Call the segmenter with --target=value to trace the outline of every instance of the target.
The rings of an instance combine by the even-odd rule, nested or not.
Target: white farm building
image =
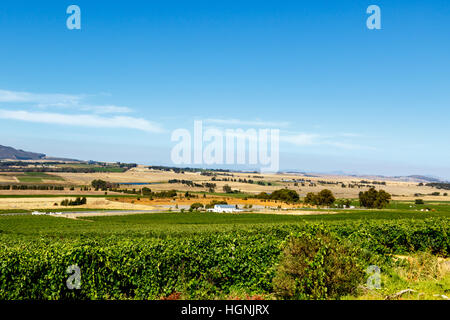
[[[242,212],[243,210],[235,208],[237,207],[233,205],[229,205],[219,204],[217,205],[215,205],[214,208],[210,209],[207,210],[211,212],[224,213],[229,213],[238,212]]]

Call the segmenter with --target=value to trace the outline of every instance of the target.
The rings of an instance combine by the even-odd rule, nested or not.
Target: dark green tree
[[[376,208],[381,209],[385,207],[389,204],[391,197],[391,195],[383,190],[378,191],[374,188],[372,187],[368,191],[362,192],[362,190],[359,194],[359,196],[360,206],[368,208]]]
[[[335,201],[336,200],[332,192],[328,189],[324,189],[317,194],[317,201],[318,205],[325,206],[331,206]]]

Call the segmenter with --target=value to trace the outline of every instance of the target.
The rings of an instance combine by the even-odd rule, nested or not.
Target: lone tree
[[[332,192],[328,189],[324,189],[318,193],[317,197],[317,201],[319,205],[329,206],[333,204],[335,201],[336,200]]]
[[[228,185],[224,185],[226,186],[223,186],[223,191],[226,193],[233,193],[233,192],[232,188]]]
[[[389,204],[391,197],[391,195],[383,190],[378,191],[374,188],[372,186],[372,188],[365,192],[360,191],[359,196],[360,206],[368,208],[376,208],[380,209],[384,208]]]

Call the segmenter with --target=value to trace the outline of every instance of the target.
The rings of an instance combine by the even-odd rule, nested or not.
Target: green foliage
[[[425,202],[421,199],[416,199],[415,202],[416,205],[423,205],[424,203]]]
[[[221,200],[222,201],[216,200],[212,200],[210,203],[205,205],[205,209],[209,209],[214,208],[215,205],[222,204],[226,205],[228,204],[227,201]]]
[[[311,192],[307,194],[304,200],[304,203],[307,204],[322,206],[331,206],[335,201],[336,200],[332,192],[328,189],[324,189],[319,192],[319,193],[315,194]]]
[[[260,292],[271,291],[271,275],[270,268],[275,262],[279,254],[278,246],[271,236],[265,235],[231,233],[224,235],[207,234],[193,238],[151,239],[138,239],[117,242],[113,240],[91,241],[78,241],[70,244],[54,243],[47,245],[18,246],[16,247],[2,246],[0,252],[0,288],[0,299],[145,299],[157,299],[175,292],[184,292],[189,298],[198,298],[230,292],[232,288],[244,288],[249,291]],[[77,265],[81,270],[81,290],[68,290],[65,283],[68,276],[65,271],[69,265]]]
[[[299,195],[295,190],[285,189],[287,188],[283,189],[280,189],[275,191],[270,194],[263,192],[262,192],[254,197],[261,199],[273,200],[277,200],[289,203],[294,203],[299,201]]]
[[[355,286],[337,270],[346,270],[358,279],[359,267],[365,264],[387,265],[392,254],[409,254],[422,251],[447,257],[450,249],[450,213],[444,204],[429,205],[441,211],[432,213],[415,212],[406,204],[400,203],[401,211],[389,211],[355,210],[341,214],[300,216],[288,215],[248,214],[156,213],[125,216],[93,217],[77,219],[58,219],[46,216],[0,216],[0,299],[156,299],[167,296],[174,292],[182,292],[184,297],[191,299],[209,299],[226,296],[239,289],[252,294],[276,294],[274,277],[281,272],[277,267],[282,251],[294,240],[292,249],[304,248],[306,257],[313,265],[307,266],[301,287],[309,290],[296,290],[300,298],[337,298]],[[81,290],[66,289],[67,269],[69,265],[78,265],[81,270]],[[295,239],[302,239],[298,244]]]
[[[318,205],[330,206],[335,202],[335,198],[332,192],[328,189],[323,189],[318,193],[317,198]]]
[[[381,209],[385,207],[389,204],[389,200],[391,199],[391,195],[383,190],[378,191],[374,188],[370,188],[368,191],[364,192],[361,191],[359,194],[359,198],[360,204],[362,207],[371,208],[376,208]]]
[[[224,185],[223,187],[223,191],[226,193],[233,193],[233,192],[232,188],[228,185]]]
[[[287,189],[282,189],[274,191],[270,196],[270,199],[273,200],[280,200],[286,202],[298,202],[299,198],[299,196],[297,192],[293,190]]]
[[[20,182],[25,183],[31,182],[32,183],[39,183],[44,182],[41,180],[56,180],[65,181],[62,177],[55,175],[48,174],[43,172],[25,172],[24,174],[16,175],[16,177]]]
[[[205,206],[201,203],[197,203],[199,202],[195,203],[192,203],[190,207],[190,210],[197,211],[197,210],[202,208]]]
[[[359,256],[361,251],[354,247],[342,244],[334,237],[328,233],[321,230],[317,232],[313,230],[308,233],[304,233],[291,237],[284,251],[274,279],[274,291],[279,298],[288,299],[335,299],[355,292],[357,287],[364,280],[364,273],[363,264]]]
[[[317,205],[318,201],[317,200],[317,195],[315,193],[311,192],[307,193],[304,199],[304,203],[307,204],[313,205]]]
[[[337,199],[335,202],[335,206],[339,208],[349,208],[351,205],[352,201],[349,199]]]
[[[176,190],[167,190],[169,191],[164,191],[152,193],[151,192],[152,196],[159,198],[173,198],[177,196],[177,194]]]
[[[67,199],[63,200],[60,204],[63,206],[74,206],[83,205],[87,203],[87,201],[86,197],[77,197],[76,200],[72,200],[74,201]]]
[[[118,186],[118,184],[112,183],[99,179],[97,180],[93,180],[91,183],[92,187],[96,189],[105,190],[109,188],[117,188]]]

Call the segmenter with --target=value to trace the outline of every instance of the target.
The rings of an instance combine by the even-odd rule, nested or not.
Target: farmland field
[[[0,278],[0,299],[30,298],[35,299],[157,299],[175,297],[187,299],[201,299],[261,297],[265,299],[281,298],[277,288],[277,272],[283,251],[289,239],[312,234],[332,234],[341,244],[357,251],[355,268],[361,271],[369,265],[379,265],[382,270],[383,288],[375,290],[364,289],[365,277],[356,289],[338,296],[342,299],[381,299],[407,287],[415,290],[422,295],[410,294],[407,298],[439,299],[441,295],[448,295],[450,282],[448,266],[450,221],[450,204],[444,202],[428,204],[429,212],[418,211],[410,202],[394,202],[385,210],[344,210],[337,214],[304,215],[243,213],[235,214],[165,212],[148,214],[107,217],[91,217],[72,219],[44,216],[0,216],[0,256],[2,272]],[[439,272],[413,277],[404,256],[417,262],[422,254],[426,255],[428,263],[440,263]],[[66,270],[69,265],[78,265],[83,272],[81,290],[71,291],[65,287]],[[310,299],[337,298],[325,294],[306,292],[300,298]],[[25,280],[17,287],[18,278]]]
[[[121,172],[113,172],[118,166],[103,166],[104,170],[85,164],[70,164],[75,169],[88,172],[4,172],[0,177],[0,299],[386,299],[405,289],[414,290],[397,298],[404,299],[443,299],[449,295],[450,287],[449,235],[450,227],[450,204],[446,190],[414,181],[400,181],[395,179],[361,180],[355,177],[276,174],[257,175],[252,173],[205,171],[162,170],[140,166]],[[362,208],[357,195],[372,188],[388,190],[393,196],[382,209]],[[320,191],[327,188],[336,196],[335,203],[329,206],[314,205],[305,201],[307,193]],[[219,202],[238,207],[243,212],[233,214],[206,212],[207,206]],[[67,269],[74,266],[81,270],[81,287],[76,290],[69,289],[66,282],[69,276]],[[367,280],[372,275],[366,271],[369,266],[380,268],[381,287],[372,288]],[[269,198],[278,190],[287,190],[297,195],[295,200]],[[346,207],[337,206],[338,199],[348,201]],[[94,186],[94,180],[103,181],[104,187]],[[200,212],[192,209],[193,204],[200,205]],[[76,198],[85,198],[84,203],[76,203]],[[43,215],[31,215],[34,210]]]
[[[18,175],[16,175],[16,178],[21,182],[40,183],[44,181],[42,180],[60,181],[64,181],[65,180],[61,177],[56,175],[48,174],[40,172],[26,172],[26,173]]]

